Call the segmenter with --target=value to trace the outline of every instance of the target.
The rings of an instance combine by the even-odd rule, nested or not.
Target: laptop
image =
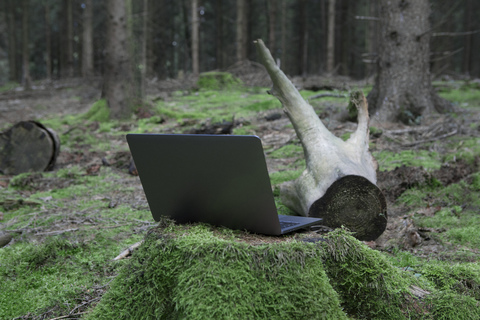
[[[322,219],[309,217],[278,215],[275,204],[261,141],[257,136],[165,134],[128,134],[127,139],[153,218],[158,222],[161,216],[167,216],[179,223],[202,222],[233,229],[246,230],[253,233],[269,235],[279,235],[322,223]]]

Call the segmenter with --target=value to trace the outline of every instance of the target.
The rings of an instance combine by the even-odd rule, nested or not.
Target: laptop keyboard
[[[281,229],[282,229],[294,226],[299,224],[301,224],[297,222],[281,221],[280,222]]]

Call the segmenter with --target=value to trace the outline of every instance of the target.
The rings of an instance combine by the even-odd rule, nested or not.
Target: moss
[[[139,250],[135,253],[128,266],[123,269],[99,304],[87,318],[92,319],[287,319],[347,319],[339,305],[338,297],[330,285],[322,265],[318,260],[318,249],[312,244],[293,242],[256,246],[238,242],[227,238],[214,236],[207,226],[197,225],[182,233],[174,235],[170,232],[152,232]]]
[[[210,72],[206,72],[199,75],[199,79],[196,85],[201,89],[211,90],[215,90],[230,89],[240,87],[242,84],[241,80],[235,77],[231,73],[225,72],[221,72],[214,71]]]
[[[431,304],[430,315],[427,319],[444,320],[463,320],[480,319],[480,303],[472,297],[457,294],[451,291],[439,291],[434,293],[427,298],[427,304]]]
[[[448,262],[438,261],[430,261],[420,267],[418,271],[424,277],[435,285],[439,290],[446,291],[450,290],[460,294],[469,296],[479,301],[480,301],[480,265],[473,263],[452,264]]]
[[[80,116],[82,117],[80,118],[91,121],[105,122],[109,120],[110,118],[110,110],[105,99],[100,99],[92,105],[92,106],[87,112]]]
[[[379,170],[383,171],[392,170],[403,165],[407,166],[422,167],[429,169],[439,169],[442,163],[442,159],[438,153],[424,150],[406,150],[399,152],[395,152],[385,150],[377,152],[373,152],[374,157],[378,160],[379,166]]]
[[[327,235],[325,242],[321,243],[325,253],[323,259],[327,274],[334,288],[339,294],[342,301],[342,305],[348,313],[362,319],[404,319],[415,316],[414,305],[409,293],[409,286],[417,283],[415,278],[394,267],[380,252],[372,250],[340,228],[339,229]]]

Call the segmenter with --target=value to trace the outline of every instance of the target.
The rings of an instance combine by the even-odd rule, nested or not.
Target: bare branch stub
[[[256,40],[256,44],[261,61],[267,70],[273,82],[273,89],[269,92],[279,99],[284,109],[295,129],[296,133],[302,144],[306,161],[306,168],[300,177],[293,181],[286,182],[280,186],[280,192],[282,203],[301,215],[319,217],[323,218],[326,226],[335,228],[344,226],[355,232],[355,236],[361,240],[374,240],[380,236],[386,228],[387,218],[386,199],[376,184],[376,174],[377,164],[368,149],[369,127],[368,104],[362,92],[358,91],[353,92],[350,98],[353,105],[357,108],[358,125],[356,130],[346,142],[335,136],[326,128],[313,109],[301,96],[299,92],[277,65],[262,40]]]

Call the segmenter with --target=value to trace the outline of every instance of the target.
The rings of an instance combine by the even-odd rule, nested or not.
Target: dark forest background
[[[374,75],[378,28],[378,0],[199,0],[195,9],[199,18],[198,59],[200,72],[227,68],[240,60],[256,60],[256,53],[252,41],[262,37],[287,75],[316,75],[328,72],[359,79]],[[10,81],[22,83],[25,79],[24,67],[28,68],[32,80],[55,79],[83,76],[100,76],[104,74],[107,13],[104,0],[2,0],[0,7],[0,84]],[[146,77],[159,79],[174,78],[192,73],[192,55],[196,54],[192,47],[192,3],[198,1],[184,0],[127,0],[127,24],[129,29],[133,52],[145,51],[144,57],[136,62],[139,68],[145,68]],[[434,76],[447,75],[458,77],[480,77],[480,61],[478,53],[480,48],[480,0],[462,0],[456,1],[438,0],[431,2],[431,71]],[[333,32],[330,50],[334,55],[333,70],[327,64],[329,48],[327,41],[329,32]],[[245,30],[246,39],[239,38],[237,30]],[[332,16],[334,28],[330,29],[327,24]],[[244,19],[239,19],[239,11],[243,13]]]

